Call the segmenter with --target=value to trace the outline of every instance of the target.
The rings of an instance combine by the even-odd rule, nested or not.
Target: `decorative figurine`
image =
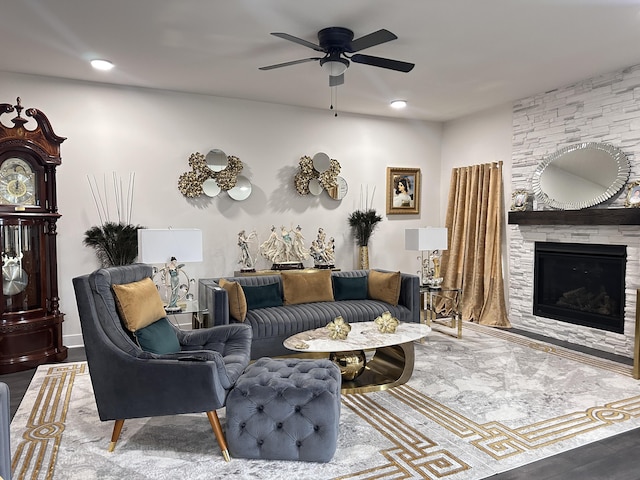
[[[280,227],[280,233],[276,232],[276,228],[273,224],[271,228],[271,233],[268,239],[260,245],[259,252],[262,256],[273,262],[272,269],[279,270],[302,269],[304,260],[309,257],[309,253],[304,245],[304,238],[301,232],[302,230],[299,225],[294,229],[288,230],[283,226]]]
[[[237,263],[242,264],[241,271],[246,272],[251,272],[255,271],[255,262],[251,255],[249,248],[249,244],[250,240],[256,237],[257,233],[254,231],[247,236],[244,229],[238,233],[238,241],[237,243],[240,249],[240,258]]]
[[[327,243],[326,239],[326,235],[323,228],[319,228],[317,238],[311,243],[310,254],[314,260],[314,267],[320,269],[332,269],[335,265],[335,242],[332,236]]]
[[[169,264],[165,265],[163,275],[166,284],[166,276],[168,273],[169,279],[170,295],[169,302],[165,309],[168,312],[177,312],[181,311],[181,307],[177,306],[177,302],[179,297],[179,285],[180,281],[179,279],[180,269],[184,267],[184,264],[178,264],[176,257],[171,257],[171,260]]]

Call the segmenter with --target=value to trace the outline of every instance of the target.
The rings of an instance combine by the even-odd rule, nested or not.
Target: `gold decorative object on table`
[[[366,365],[366,357],[364,351],[360,350],[361,351],[335,352],[330,354],[330,360],[334,362],[340,369],[343,380],[347,381],[351,381],[358,377],[364,370]]]
[[[399,324],[398,318],[393,317],[389,311],[385,311],[381,316],[377,317],[374,321],[377,325],[378,329],[381,333],[395,333]]]
[[[329,333],[329,338],[336,340],[342,340],[346,339],[351,329],[351,327],[348,322],[345,321],[342,316],[338,316],[332,321],[328,323],[326,327]]]

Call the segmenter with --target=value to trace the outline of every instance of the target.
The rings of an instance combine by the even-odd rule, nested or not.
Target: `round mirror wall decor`
[[[239,201],[246,200],[250,195],[252,191],[252,186],[250,182],[247,178],[243,176],[238,176],[235,186],[227,191],[228,195],[234,200]]]
[[[198,152],[191,155],[188,162],[193,170],[181,174],[178,180],[178,188],[182,194],[189,198],[194,198],[203,194],[209,197],[215,197],[223,190],[228,192],[230,197],[237,201],[244,200],[250,196],[252,190],[250,181],[244,176],[239,175],[243,169],[243,163],[236,156],[227,156],[222,150],[212,148],[206,156]]]
[[[220,193],[221,189],[217,183],[215,179],[211,178],[206,180],[202,183],[202,189],[204,194],[210,197],[215,197]]]
[[[346,195],[348,191],[348,186],[346,181],[343,177],[339,176],[336,179],[336,185],[327,189],[326,191],[331,198],[335,200],[342,200]]]
[[[629,178],[630,170],[630,164],[624,152],[614,146],[603,143],[590,142],[572,145],[561,149],[544,159],[535,170],[532,180],[532,188],[537,199],[549,207],[564,210],[575,210],[587,208],[601,203],[609,199],[621,190]]]
[[[308,186],[309,190],[310,193],[315,196],[320,195],[322,192],[323,188],[320,182],[317,178],[312,178],[309,182]]]
[[[294,184],[297,192],[301,195],[306,195],[310,194],[317,196],[321,194],[323,190],[326,191],[329,197],[335,200],[342,200],[348,191],[346,179],[339,176],[341,168],[338,161],[329,157],[326,153],[320,152],[312,157],[306,156],[301,157],[299,164],[299,169],[294,178]]]
[[[219,172],[223,170],[227,167],[228,163],[228,159],[226,154],[221,150],[217,149],[213,149],[208,152],[205,158],[207,166],[211,171],[215,172]]]
[[[313,166],[316,171],[321,173],[328,169],[331,165],[331,158],[325,153],[321,152],[314,155],[313,160]]]

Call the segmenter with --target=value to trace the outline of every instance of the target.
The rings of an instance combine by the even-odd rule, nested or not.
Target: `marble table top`
[[[417,323],[400,323],[395,333],[380,333],[375,322],[359,322],[351,323],[351,331],[345,340],[331,339],[327,328],[323,327],[298,333],[286,339],[283,343],[286,348],[297,351],[316,352],[334,352],[371,349],[401,344],[421,339],[429,334],[431,330],[429,326]]]

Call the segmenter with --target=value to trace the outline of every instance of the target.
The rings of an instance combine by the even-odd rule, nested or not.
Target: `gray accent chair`
[[[11,480],[11,461],[10,438],[10,394],[8,386],[4,383],[0,383],[0,477],[5,480]]]
[[[109,451],[113,451],[125,419],[192,413],[206,412],[225,459],[229,461],[227,445],[216,410],[224,406],[228,393],[249,363],[252,334],[250,326],[239,324],[190,331],[176,330],[182,350],[176,353],[159,355],[143,351],[124,328],[119,317],[112,288],[112,284],[127,284],[152,276],[152,266],[135,264],[97,270],[91,274],[74,278],[73,282],[83,335],[87,360],[99,416],[102,421],[115,420]]]

